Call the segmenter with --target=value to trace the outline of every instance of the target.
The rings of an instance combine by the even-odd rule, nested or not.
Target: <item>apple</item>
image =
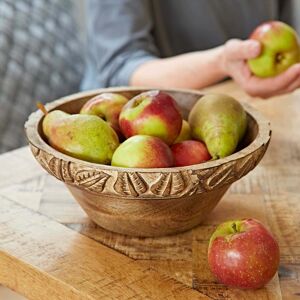
[[[292,65],[299,62],[300,54],[298,37],[296,31],[288,25],[279,21],[271,21],[262,24],[256,28],[249,38],[259,41],[262,46],[262,52],[257,58],[249,59],[248,61],[248,65],[253,74],[259,77],[270,77],[275,76],[285,71]]]
[[[278,269],[280,256],[278,244],[268,229],[258,221],[254,219],[243,219],[235,221],[228,221],[219,225],[211,237],[208,250],[208,260],[211,271],[220,282],[226,285],[245,289],[250,288],[254,289],[263,287],[268,282],[272,279]]]
[[[126,138],[136,135],[143,135],[154,136],[160,138],[169,145],[173,143],[179,134],[182,126],[182,117],[175,101],[171,96],[166,93],[156,90],[152,90],[140,94],[130,100],[123,108],[120,114],[119,120],[119,124],[122,132]]]
[[[175,166],[185,166],[197,164],[207,161],[211,159],[211,156],[208,151],[204,143],[197,141],[191,140],[187,140],[173,145],[172,144],[171,149],[173,154]]]
[[[177,143],[187,140],[191,140],[192,138],[191,133],[191,129],[189,123],[185,120],[183,120],[181,130],[179,134],[174,142],[174,144]]]
[[[111,165],[120,167],[137,168],[159,168],[172,167],[174,163],[173,155],[169,147],[160,139],[156,137],[149,136],[143,135],[136,135],[129,138],[122,143],[116,150],[113,155]]]
[[[119,126],[119,115],[121,111],[123,106],[128,102],[128,98],[120,94],[114,93],[103,93],[94,97],[87,102],[85,104],[81,109],[80,114],[96,115],[108,122],[111,127],[115,130],[120,138],[122,138],[121,133]]]

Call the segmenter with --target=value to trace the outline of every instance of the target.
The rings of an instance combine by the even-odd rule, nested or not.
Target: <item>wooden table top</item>
[[[157,238],[133,238],[111,233],[94,225],[87,217],[65,188],[62,183],[51,177],[35,162],[27,147],[0,155],[0,283],[31,299],[213,299],[300,299],[300,197],[300,90],[290,94],[266,100],[254,99],[246,95],[232,82],[226,82],[210,88],[205,91],[230,94],[238,99],[249,103],[262,112],[271,121],[272,139],[268,151],[259,165],[249,174],[234,184],[215,209],[201,226],[179,235]],[[243,217],[254,217],[267,224],[279,241],[281,253],[280,273],[263,289],[245,291],[226,287],[216,282],[208,269],[206,255],[208,240],[216,225],[225,220]]]

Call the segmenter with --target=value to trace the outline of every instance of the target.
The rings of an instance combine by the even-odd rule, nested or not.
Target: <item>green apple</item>
[[[286,70],[295,63],[299,62],[300,54],[298,37],[296,31],[288,25],[279,21],[270,21],[258,26],[251,35],[250,38],[258,41],[262,44],[262,49],[261,53],[258,57],[248,60],[248,66],[253,74],[259,77],[270,77],[278,75]]]

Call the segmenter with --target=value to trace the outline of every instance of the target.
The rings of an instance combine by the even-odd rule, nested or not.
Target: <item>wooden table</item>
[[[300,110],[300,90],[288,95],[266,100],[252,99],[246,95],[231,81],[209,88],[208,91],[220,92],[230,94],[243,101],[249,102],[264,113],[271,121],[273,132],[272,141],[265,157],[256,169],[232,186],[218,206],[202,225],[188,232],[179,235],[160,238],[132,238],[111,233],[95,226],[86,216],[61,183],[46,174],[34,160],[27,147],[0,156],[0,283],[24,295],[30,299],[218,299],[300,299]],[[259,219],[268,225],[279,241],[281,252],[281,262],[279,273],[265,288],[254,291],[244,291],[225,287],[215,282],[207,267],[206,253],[208,239],[217,224],[225,220],[239,217],[253,217]]]

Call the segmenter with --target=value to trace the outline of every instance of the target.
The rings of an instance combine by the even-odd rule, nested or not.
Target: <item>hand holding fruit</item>
[[[258,77],[252,74],[247,64],[247,60],[258,56],[261,50],[258,42],[250,40],[245,41],[237,40],[230,40],[225,44],[222,61],[222,65],[225,73],[232,77],[249,95],[263,98],[267,98],[276,95],[287,93],[292,91],[300,86],[300,64],[296,64],[292,66],[284,72],[275,77],[263,78]]]

